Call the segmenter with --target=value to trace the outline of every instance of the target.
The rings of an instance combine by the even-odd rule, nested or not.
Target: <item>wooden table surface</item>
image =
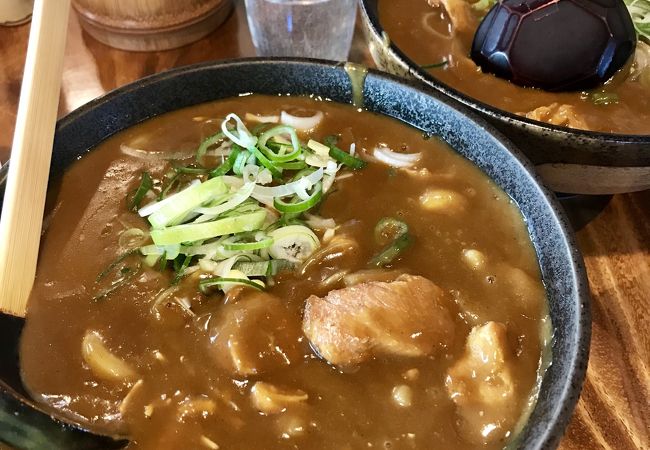
[[[576,235],[584,256],[592,292],[593,324],[590,361],[585,385],[575,413],[560,447],[564,450],[605,448],[616,450],[650,448],[650,191],[614,196],[606,208]],[[180,49],[156,53],[131,53],[110,48],[98,42],[82,31],[75,15],[70,18],[69,30],[59,111],[62,115],[108,91],[147,75],[178,66],[204,61],[254,55],[241,0],[237,0],[235,11],[221,27],[205,39]],[[9,153],[15,120],[29,29],[29,24],[13,28],[0,28],[0,161],[5,161]],[[372,65],[366,50],[363,38],[357,29],[350,59]]]

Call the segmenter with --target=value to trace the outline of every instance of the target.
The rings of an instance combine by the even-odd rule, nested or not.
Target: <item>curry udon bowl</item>
[[[372,130],[377,129],[375,121],[394,119],[417,129],[416,136],[437,136],[469,162],[470,171],[478,169],[509,197],[524,218],[524,235],[532,241],[531,256],[538,266],[548,302],[548,312],[552,325],[552,338],[549,345],[553,362],[543,374],[535,405],[515,436],[508,439],[508,448],[537,449],[555,448],[571,416],[580,393],[588,358],[590,323],[588,290],[583,263],[566,220],[555,199],[540,183],[527,159],[489,124],[438,93],[382,73],[370,71],[362,85],[364,109],[377,115],[367,116]],[[148,120],[171,112],[217,100],[234,98],[229,105],[245,102],[250,93],[274,95],[261,103],[273,104],[306,95],[318,99],[331,113],[350,103],[355,85],[342,65],[328,62],[292,59],[252,59],[189,66],[149,77],[114,91],[78,109],[59,121],[55,137],[50,189],[56,195],[57,189],[74,191],[75,185],[58,184],[58,179],[77,161],[91,160],[96,147],[120,132]],[[45,441],[50,448],[105,448],[124,444],[81,431],[83,421],[67,419],[67,426],[60,417],[52,418],[30,398],[21,381],[18,365],[18,341],[23,325],[21,320],[0,315],[3,343],[0,388],[0,440],[21,448],[36,448]],[[59,353],[62,367],[80,356]],[[28,362],[38,373],[39,359]],[[115,323],[122,331],[129,332],[128,325]],[[38,376],[46,381],[57,373]],[[110,306],[104,306],[104,314],[112,315]],[[407,401],[394,392],[393,396],[403,403]],[[418,372],[406,371],[411,379]],[[55,311],[44,320],[54,320]],[[110,190],[103,190],[105,196],[112,195]],[[373,378],[373,368],[366,376]],[[321,356],[328,354],[320,347]],[[355,420],[346,419],[354,427]],[[348,106],[356,114],[371,114],[358,112]],[[486,235],[494,231],[485,229]]]
[[[378,8],[379,0],[362,0],[361,5],[364,30],[373,60],[381,69],[400,76],[424,82],[435,90],[460,102],[478,113],[515,143],[533,163],[544,181],[553,191],[574,194],[609,194],[638,191],[650,188],[650,135],[622,134],[588,131],[545,123],[503,110],[476,99],[435,78],[435,69],[428,71],[423,69],[404,50],[394,43],[381,20]],[[419,45],[428,45],[418,38]]]

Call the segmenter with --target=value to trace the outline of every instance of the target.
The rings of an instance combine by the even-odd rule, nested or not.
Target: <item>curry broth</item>
[[[21,365],[26,386],[37,400],[95,429],[131,437],[130,448],[213,448],[214,442],[222,449],[299,448],[303,449],[412,448],[475,448],[464,436],[457,411],[445,388],[446,370],[462,356],[469,329],[493,319],[506,325],[508,342],[514,352],[512,368],[518,395],[505,413],[524,418],[532,403],[542,367],[542,348],[549,342],[546,299],[535,254],[520,213],[509,197],[480,171],[437,139],[424,140],[421,132],[390,119],[337,104],[305,98],[249,96],[192,107],[158,117],[116,135],[74,164],[63,177],[42,243],[37,279],[31,298],[21,345]],[[124,155],[119,144],[136,142],[168,152],[191,150],[220,123],[193,118],[223,118],[229,112],[271,114],[289,106],[322,110],[326,114],[314,137],[342,132],[342,149],[355,141],[357,148],[371,149],[380,143],[425,153],[418,167],[429,172],[396,170],[376,163],[337,181],[318,213],[335,219],[346,234],[359,242],[359,250],[319,264],[302,276],[284,272],[267,291],[281,300],[273,318],[267,315],[260,326],[297,336],[289,365],[249,377],[233,376],[213,361],[208,325],[223,307],[222,295],[204,296],[186,285],[183,292],[191,301],[193,316],[172,305],[153,311],[152,304],[158,293],[169,286],[171,275],[148,268],[107,298],[92,301],[95,278],[119,253],[119,232],[132,226],[145,226],[145,220],[127,211],[125,197],[136,186],[143,168],[160,175],[165,164]],[[375,223],[388,215],[407,222],[416,241],[391,265],[391,269],[428,278],[442,288],[456,327],[453,342],[443,353],[421,358],[377,357],[351,370],[340,370],[319,359],[300,330],[305,298],[344,286],[340,282],[326,288],[319,282],[342,269],[361,270],[378,248],[372,239]],[[100,332],[111,351],[135,367],[142,382],[123,384],[101,381],[85,364],[80,351],[82,337],[89,329]],[[308,400],[279,414],[264,416],[250,404],[251,385],[259,380],[308,393]],[[466,200],[461,211],[442,213],[423,210],[418,198],[430,187],[454,190]],[[472,269],[460,258],[464,249],[479,249],[488,261],[484,271]],[[413,394],[410,406],[401,406],[393,400],[393,388],[407,385]],[[482,446],[489,449],[503,448],[503,440]]]
[[[536,119],[570,127],[602,132],[645,135],[650,133],[650,89],[641,82],[629,79],[629,64],[603,86],[601,90],[618,95],[618,102],[607,104],[595,104],[583,92],[549,92],[538,89],[524,88],[492,75],[482,72],[469,57],[475,27],[469,32],[455,32],[448,16],[442,6],[433,8],[424,0],[379,0],[378,5],[380,21],[390,40],[417,64],[428,65],[448,61],[446,65],[426,70],[435,78],[468,96],[485,103],[512,113],[523,115],[553,104],[569,106],[566,110],[552,110],[547,114],[540,114]]]

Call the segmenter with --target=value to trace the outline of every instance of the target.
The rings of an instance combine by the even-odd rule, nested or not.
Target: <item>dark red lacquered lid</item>
[[[622,67],[633,53],[636,43],[636,36],[632,20],[626,7],[622,0],[504,0],[493,7],[482,21],[475,35],[472,47],[472,58],[483,70],[525,86],[533,86],[552,91],[589,89],[603,83]]]

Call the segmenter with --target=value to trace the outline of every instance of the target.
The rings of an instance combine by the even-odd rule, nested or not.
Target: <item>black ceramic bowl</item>
[[[650,135],[635,135],[613,134],[585,131],[552,125],[530,119],[496,108],[470,97],[438,80],[408,57],[403,51],[391,42],[380,22],[377,8],[378,0],[361,0],[362,18],[370,52],[377,66],[390,73],[424,82],[436,90],[460,102],[479,113],[500,131],[510,138],[531,160],[547,185],[556,192],[583,194],[608,194],[637,191],[650,188]]]
[[[583,263],[563,214],[554,198],[539,182],[527,160],[488,123],[437,93],[371,70],[366,79],[363,91],[366,109],[392,117],[429,133],[438,135],[462,155],[477,165],[501,187],[519,206],[526,220],[537,254],[547,291],[554,330],[553,361],[544,378],[536,407],[515,443],[521,449],[544,449],[556,446],[570,418],[579,395],[587,364],[590,332],[589,298]],[[119,89],[82,107],[59,121],[55,137],[51,174],[53,180],[71,164],[109,136],[151,117],[188,106],[245,93],[314,95],[337,102],[350,103],[351,84],[345,69],[339,64],[317,61],[252,59],[190,66],[149,77]],[[24,407],[25,396],[17,371],[16,344],[21,325],[20,321],[3,316],[0,330],[3,345],[0,355],[1,372],[0,389],[0,439],[26,448],[32,433],[44,431],[67,444],[56,447],[52,444],[47,448],[72,448],[70,443],[78,443],[77,448],[88,448],[89,444],[68,428],[46,425],[46,417]],[[27,436],[27,440],[16,440],[15,431]],[[5,417],[14,417],[12,424],[2,424]]]

